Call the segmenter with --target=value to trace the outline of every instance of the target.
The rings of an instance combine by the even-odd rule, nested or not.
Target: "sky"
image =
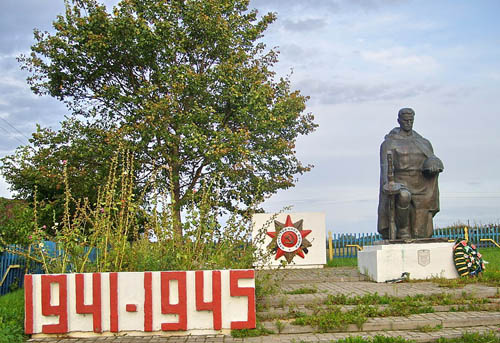
[[[281,52],[275,70],[279,76],[290,75],[293,88],[310,97],[306,111],[314,114],[318,129],[310,135],[300,137],[297,143],[297,153],[303,164],[314,164],[312,171],[298,177],[296,187],[280,191],[262,205],[267,212],[274,212],[290,206],[292,212],[325,212],[327,230],[334,232],[376,232],[379,177],[379,148],[384,137],[397,123],[397,112],[404,107],[412,107],[416,112],[414,130],[431,141],[436,155],[443,161],[446,170],[439,176],[441,209],[434,219],[434,227],[443,227],[457,223],[480,224],[500,223],[500,42],[500,2],[492,0],[252,0],[249,7],[258,9],[260,14],[276,11],[278,19],[269,27],[261,41]],[[0,0],[0,157],[12,154],[17,146],[26,144],[37,124],[55,129],[69,112],[55,99],[33,95],[25,81],[28,74],[20,69],[15,57],[28,53],[33,40],[33,29],[51,30],[51,23],[63,10],[63,0]],[[12,197],[4,180],[0,178],[0,196]],[[116,0],[107,0],[106,4],[116,4]]]

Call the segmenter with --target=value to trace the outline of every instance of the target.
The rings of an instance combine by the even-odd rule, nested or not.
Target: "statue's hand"
[[[399,194],[402,188],[402,184],[394,182],[386,182],[383,186],[383,192],[386,194],[390,195],[394,195]]]
[[[432,156],[430,157],[424,161],[424,164],[422,170],[425,176],[434,176],[440,173],[445,169],[441,160],[435,156]]]
[[[443,169],[436,166],[433,166],[427,170],[428,173],[432,175],[435,175],[442,172],[443,170]]]

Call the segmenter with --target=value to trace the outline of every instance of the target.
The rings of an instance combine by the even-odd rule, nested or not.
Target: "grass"
[[[279,320],[276,320],[275,323],[275,325],[278,331],[278,333],[281,333],[285,327],[286,325],[286,323]]]
[[[283,292],[286,294],[292,295],[305,294],[313,294],[318,292],[318,290],[314,288],[304,287],[289,291]]]
[[[500,338],[494,332],[490,332],[485,334],[471,333],[467,333],[462,336],[463,337],[450,339],[443,338],[439,338],[436,343],[500,343]]]
[[[425,306],[448,305],[459,305],[480,304],[489,302],[489,300],[484,298],[476,298],[469,294],[464,292],[460,297],[453,297],[451,294],[445,293],[426,295],[417,294],[413,296],[399,297],[384,295],[378,295],[377,293],[358,296],[349,297],[344,294],[334,295],[329,295],[325,301],[325,305],[386,305],[402,303],[411,306],[423,305]]]
[[[16,343],[24,342],[26,338],[23,325],[24,321],[24,295],[23,290],[18,290],[0,297],[0,343]]]
[[[411,302],[402,302],[391,303],[383,309],[378,307],[378,305],[373,305],[359,304],[355,307],[346,311],[342,310],[341,306],[331,305],[326,308],[321,308],[314,311],[312,315],[306,315],[296,319],[291,323],[294,325],[309,325],[316,328],[321,332],[344,329],[350,324],[355,324],[360,330],[368,318],[378,317],[399,316],[408,316],[412,314],[426,313],[430,313],[434,312],[433,307],[424,303]]]
[[[329,295],[324,303],[326,307],[320,308],[316,307],[312,315],[302,315],[294,320],[291,324],[298,325],[310,325],[322,332],[345,329],[349,324],[355,324],[361,329],[363,325],[369,318],[378,317],[401,316],[408,316],[414,314],[435,312],[433,306],[440,305],[449,305],[453,304],[462,305],[461,309],[465,311],[469,309],[477,309],[479,304],[487,303],[490,300],[481,298],[475,298],[465,293],[460,297],[454,297],[449,294],[418,295],[405,297],[381,296],[376,293],[362,296],[349,297],[345,295]],[[343,312],[341,305],[355,305],[355,307]]]
[[[343,329],[350,324],[356,324],[360,329],[371,314],[374,315],[373,308],[363,305],[358,305],[357,307],[344,313],[339,306],[330,307],[327,309],[319,309],[312,315],[307,315],[296,319],[290,324],[297,325],[309,325],[316,328],[321,332],[326,332],[332,330],[338,330]],[[366,313],[370,311],[373,313]]]
[[[274,334],[274,331],[265,328],[260,324],[258,323],[256,328],[254,329],[231,330],[231,336],[235,338],[254,337],[263,336],[271,334]]]
[[[378,335],[372,338],[354,337],[350,337],[332,342],[333,343],[409,343],[416,342],[413,340],[408,340],[402,337],[389,337]]]
[[[450,339],[444,338],[440,338],[435,342],[440,343],[500,343],[500,337],[496,336],[494,332],[484,334],[472,333],[465,333],[462,337]],[[332,342],[333,343],[407,343],[416,342],[413,340],[409,340],[402,337],[387,337],[378,335],[372,338],[354,337],[350,337]]]
[[[438,331],[442,329],[442,325],[441,324],[434,326],[426,325],[418,328],[418,331],[426,333],[430,332],[434,332]]]
[[[446,293],[426,295],[417,294],[413,296],[399,297],[384,295],[378,295],[377,293],[360,296],[348,296],[344,294],[332,295],[328,295],[325,301],[322,304],[314,303],[304,305],[309,309],[314,311],[310,315],[292,308],[285,314],[279,313],[258,314],[258,320],[273,320],[294,319],[293,325],[309,325],[314,326],[321,331],[326,331],[335,329],[340,329],[349,324],[362,324],[370,317],[407,316],[414,314],[425,313],[434,313],[434,306],[442,305],[450,306],[450,312],[478,311],[483,309],[482,304],[490,303],[491,299],[474,297],[472,294],[463,292],[460,296],[456,296]],[[353,305],[358,307],[351,311],[338,311],[338,308],[346,305]],[[332,316],[340,316],[335,319],[330,318]]]
[[[334,258],[330,260],[328,260],[327,265],[327,267],[356,267],[357,265],[357,258],[355,257],[347,257],[343,258]]]
[[[438,283],[441,287],[454,288],[458,288],[463,287],[468,284],[475,283],[483,283],[492,286],[500,286],[500,248],[492,247],[494,248],[484,248],[478,249],[483,256],[483,260],[489,262],[485,265],[486,269],[480,277],[449,279],[438,278],[432,279],[433,282]]]

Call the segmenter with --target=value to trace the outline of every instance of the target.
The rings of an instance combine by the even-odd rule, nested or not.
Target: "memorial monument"
[[[425,279],[433,277],[454,278],[458,277],[453,261],[453,244],[443,239],[431,239],[433,232],[433,216],[440,211],[439,202],[438,176],[444,169],[442,161],[435,156],[431,143],[413,130],[415,112],[409,108],[403,108],[397,113],[399,126],[391,130],[386,136],[380,148],[380,185],[377,229],[383,239],[372,246],[366,246],[358,254],[358,270],[377,282],[389,282],[405,275],[413,279]]]
[[[433,217],[439,210],[438,174],[444,170],[443,163],[434,154],[431,143],[413,130],[413,125],[415,113],[411,108],[402,108],[398,114],[398,120],[399,126],[391,130],[385,137],[380,149],[380,165],[381,169],[378,214],[378,231],[384,239],[392,240],[397,239],[430,238],[433,233]]]

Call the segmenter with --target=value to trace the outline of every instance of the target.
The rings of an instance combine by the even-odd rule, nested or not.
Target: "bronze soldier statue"
[[[430,238],[433,233],[433,217],[439,210],[438,176],[444,169],[442,161],[434,155],[431,143],[412,129],[415,113],[411,108],[402,108],[398,114],[398,122],[400,126],[393,129],[385,137],[380,149],[380,164],[381,168],[378,216],[378,231],[384,239]]]

